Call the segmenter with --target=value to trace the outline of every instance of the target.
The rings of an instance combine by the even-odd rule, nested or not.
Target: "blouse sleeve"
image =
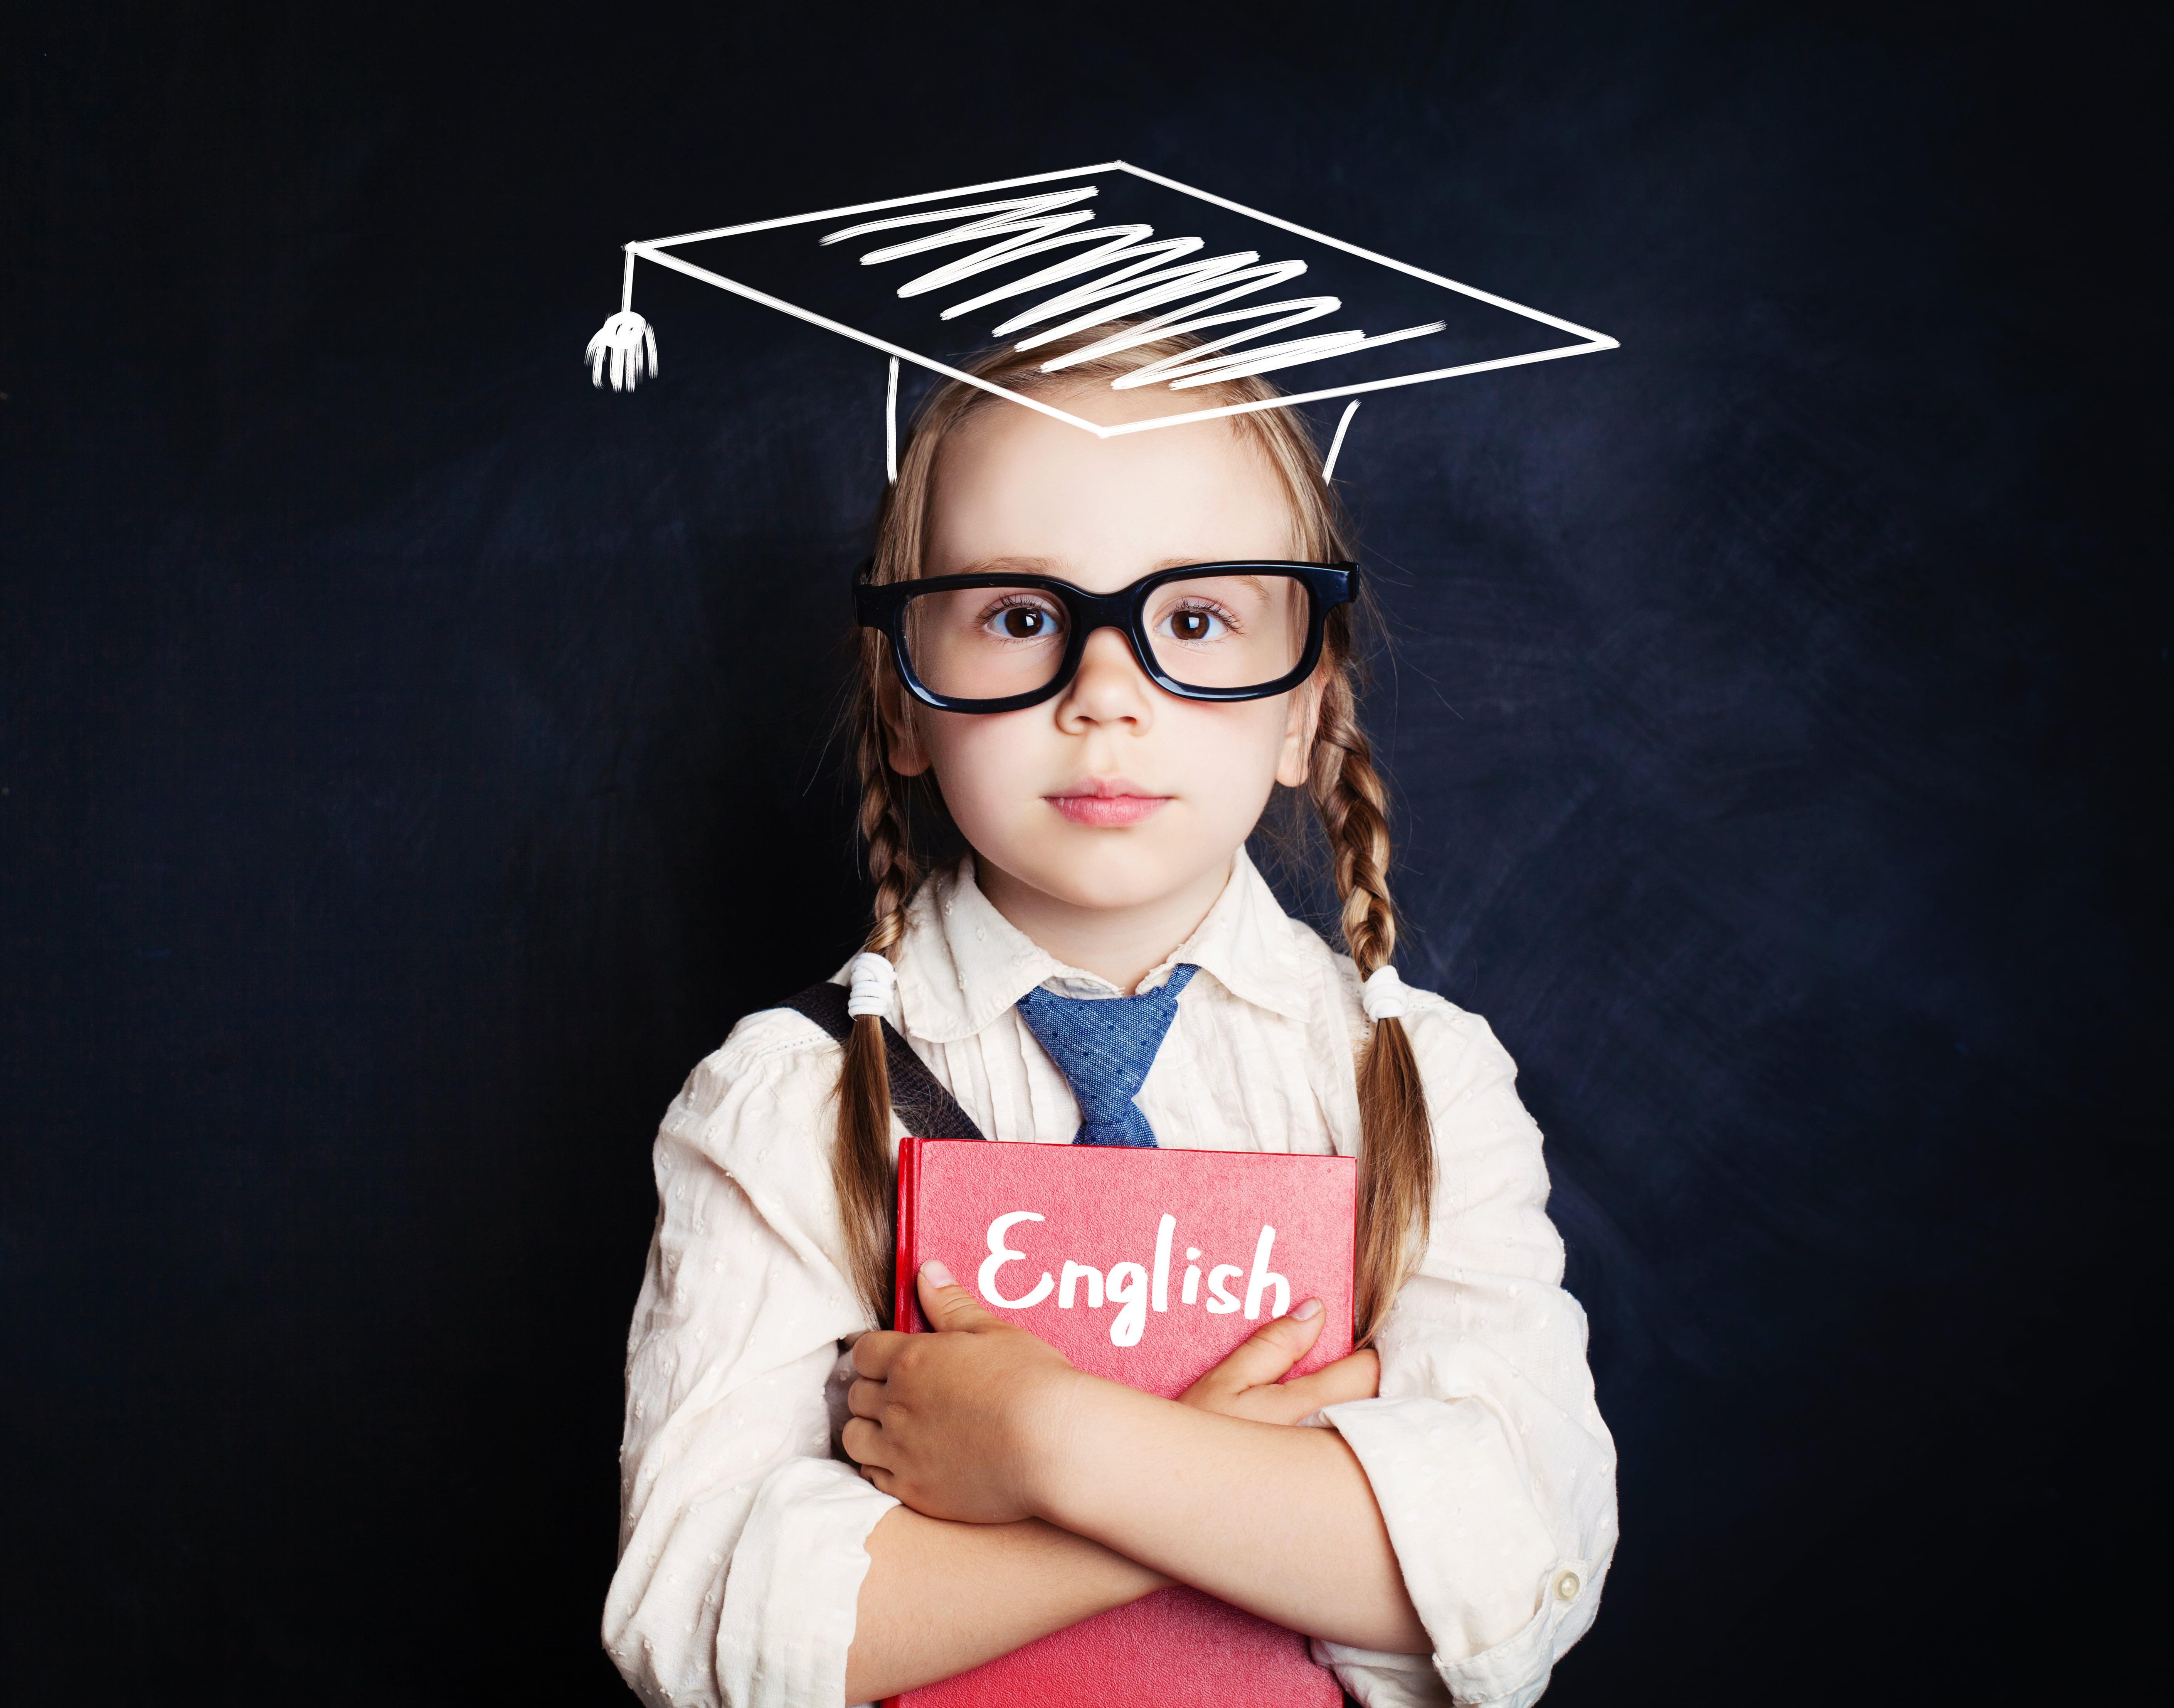
[[[836,1046],[800,1014],[778,1009],[749,1017],[691,1078],[665,1116],[653,1153],[660,1210],[630,1337],[622,1467],[621,1554],[603,1611],[603,1640],[625,1679],[646,1703],[757,1708],[833,1708],[841,1702],[869,1529],[895,1502],[863,1481],[836,1448],[849,1369],[841,1343],[868,1325],[844,1271],[824,1116],[836,1070]]]
[[[1415,993],[1405,1019],[1426,1086],[1438,1167],[1429,1247],[1419,1272],[1402,1289],[1377,1340],[1382,1370],[1379,1397],[1329,1408],[1325,1414],[1360,1457],[1382,1511],[1409,1594],[1435,1646],[1430,1662],[1317,1645],[1367,1708],[1433,1702],[1526,1708],[1545,1689],[1553,1664],[1591,1625],[1616,1539],[1614,1444],[1594,1403],[1583,1310],[1562,1288],[1564,1248],[1544,1210],[1548,1188],[1539,1130],[1514,1092],[1515,1066],[1484,1021],[1433,997]]]

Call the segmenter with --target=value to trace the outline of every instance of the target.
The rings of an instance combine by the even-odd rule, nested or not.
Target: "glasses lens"
[[[1276,681],[1293,672],[1302,657],[1311,619],[1311,596],[1301,581],[1270,571],[1256,571],[1166,582],[1154,590],[1143,615],[1158,666],[1168,677],[1186,686],[1225,689],[1252,688]]]
[[[904,634],[908,659],[922,684],[938,695],[958,700],[996,700],[1038,690],[1055,678],[1064,655],[1069,619],[1064,606],[1053,594],[1034,587],[992,586],[938,591],[914,597],[905,608]]]

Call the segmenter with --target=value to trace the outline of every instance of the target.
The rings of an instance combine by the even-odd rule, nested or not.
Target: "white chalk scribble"
[[[1280,285],[1308,271],[1303,260],[1263,262],[1258,251],[1245,251],[1169,265],[1207,246],[1198,236],[1154,239],[1154,228],[1140,223],[1072,230],[1093,219],[1093,210],[1070,206],[1101,193],[1088,185],[972,206],[929,210],[857,224],[824,235],[825,246],[906,227],[957,222],[943,230],[870,251],[859,258],[870,267],[971,242],[984,246],[899,285],[901,299],[944,290],[982,273],[1084,244],[1092,246],[1004,285],[943,309],[945,321],[1091,273],[1100,275],[1025,308],[992,329],[998,338],[1033,326],[1042,329],[1017,342],[1021,352],[1116,320],[1131,322],[1117,332],[1042,365],[1050,372],[1167,337],[1264,319],[1267,322],[1204,340],[1191,349],[1144,366],[1111,382],[1121,390],[1167,381],[1176,391],[1321,360],[1441,331],[1441,320],[1371,338],[1358,330],[1323,333],[1239,352],[1235,347],[1339,311],[1341,299],[1328,295],[1286,300],[1220,313],[1203,312]]]

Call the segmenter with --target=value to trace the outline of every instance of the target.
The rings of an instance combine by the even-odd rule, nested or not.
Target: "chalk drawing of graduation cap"
[[[1562,318],[1117,160],[1096,165],[626,243],[622,305],[588,344],[592,381],[627,391],[658,370],[655,332],[632,307],[635,261],[646,260],[857,341],[891,357],[890,460],[895,478],[896,379],[900,361],[976,386],[1100,437],[1152,430],[1236,413],[1349,397],[1330,465],[1359,395],[1613,349],[1617,340]],[[1109,335],[1053,359],[1052,368],[1182,332],[1195,342],[1181,354],[1128,372],[1114,384],[1185,392],[1243,376],[1279,373],[1294,388],[1271,401],[1228,404],[1102,425],[963,370],[976,354],[1008,340],[1023,352],[1106,325]]]

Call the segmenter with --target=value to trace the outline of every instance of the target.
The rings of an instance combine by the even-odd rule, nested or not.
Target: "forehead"
[[[927,573],[955,573],[975,563],[1001,558],[1040,559],[1078,574],[1121,584],[1169,559],[1279,559],[1295,556],[1297,532],[1288,495],[1262,450],[1225,420],[1209,421],[1101,441],[1021,407],[984,407],[949,436],[938,455],[930,512]]]

